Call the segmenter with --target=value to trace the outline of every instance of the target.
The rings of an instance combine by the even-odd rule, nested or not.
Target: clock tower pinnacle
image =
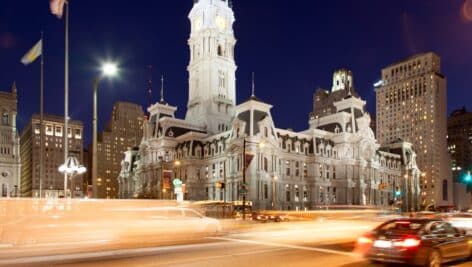
[[[190,62],[188,66],[189,78],[189,98],[186,119],[202,126],[212,135],[229,129],[236,103],[235,75],[237,67],[234,58],[234,49],[236,42],[233,30],[233,24],[235,20],[230,0],[194,0],[194,6],[189,15],[191,26],[191,34],[188,42],[190,50]]]

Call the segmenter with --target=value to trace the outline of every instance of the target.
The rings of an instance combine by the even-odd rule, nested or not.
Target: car
[[[160,206],[154,206],[144,205],[140,202],[130,202],[130,206],[125,204],[128,202],[122,202],[120,206],[112,202],[101,201],[90,203],[81,203],[74,201],[75,205],[67,209],[60,206],[64,203],[60,202],[49,212],[32,212],[18,215],[0,223],[1,230],[0,242],[17,246],[29,246],[37,244],[54,244],[58,245],[91,244],[101,241],[109,243],[132,243],[144,240],[155,243],[170,244],[181,241],[196,239],[218,235],[222,229],[220,222],[215,219],[207,217],[192,209],[184,207]]]
[[[269,218],[267,215],[260,213],[256,212],[252,212],[251,217],[251,218],[253,221],[262,222],[264,223],[268,222]]]
[[[356,245],[356,250],[373,263],[395,263],[422,266],[438,267],[447,262],[467,259],[471,257],[472,253],[472,241],[471,237],[466,235],[465,232],[453,227],[450,223],[442,220],[425,218],[403,218],[388,221],[380,225],[372,231],[367,233],[359,238]]]
[[[444,217],[444,220],[449,222],[452,225],[457,228],[465,231],[469,234],[472,234],[472,213],[451,213]]]
[[[276,222],[285,222],[289,221],[288,217],[283,215],[277,214],[268,214],[270,215],[266,215],[266,216],[269,221]]]

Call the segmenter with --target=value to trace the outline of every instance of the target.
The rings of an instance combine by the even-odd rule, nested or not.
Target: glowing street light
[[[102,67],[102,72],[103,76],[112,77],[116,76],[118,72],[118,67],[116,63],[107,62],[109,63],[104,63]]]
[[[98,87],[101,79],[105,77],[111,77],[117,76],[119,70],[117,64],[111,62],[107,62],[102,64],[101,70],[102,74],[95,78],[94,82],[93,93],[93,138],[92,161],[92,173],[93,193],[94,197],[97,197],[97,168],[98,164],[97,157],[97,143],[98,139],[97,128],[97,101],[98,103],[97,97]]]
[[[67,177],[70,176],[72,180],[74,176],[83,174],[86,172],[86,168],[82,165],[81,165],[76,157],[70,156],[69,156],[64,164],[63,164],[58,168],[59,172],[63,173],[65,178],[64,179],[64,197],[67,197]]]

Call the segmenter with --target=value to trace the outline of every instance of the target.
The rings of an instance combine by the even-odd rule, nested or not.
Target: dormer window
[[[2,125],[6,126],[9,125],[9,114],[6,112],[5,111],[2,115]]]

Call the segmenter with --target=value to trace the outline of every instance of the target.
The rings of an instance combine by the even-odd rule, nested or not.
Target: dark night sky
[[[312,108],[312,95],[317,87],[330,88],[333,70],[343,67],[353,70],[355,88],[368,103],[368,110],[375,111],[375,95],[372,84],[379,79],[381,68],[419,52],[436,51],[442,58],[442,71],[448,78],[448,111],[466,104],[469,108],[472,91],[465,78],[472,77],[472,24],[461,11],[465,4],[464,0],[300,0],[296,1],[278,0],[233,0],[236,19],[235,32],[238,43],[236,49],[238,104],[249,96],[251,71],[256,71],[256,96],[274,105],[273,115],[277,127],[304,130],[307,126],[308,115]],[[186,43],[190,25],[187,16],[192,6],[192,0],[143,0],[139,1],[121,0],[71,0],[70,116],[85,122],[87,144],[91,138],[92,94],[92,81],[100,61],[106,59],[119,60],[122,70],[120,79],[102,82],[99,97],[99,120],[101,127],[109,119],[113,102],[123,100],[147,104],[145,92],[146,65],[154,65],[154,99],[158,99],[159,75],[164,72],[166,79],[166,100],[179,107],[178,116],[184,117],[188,91],[186,66],[190,57]],[[34,113],[39,112],[39,61],[25,68],[20,62],[20,58],[39,38],[41,29],[45,31],[46,112],[63,114],[64,55],[64,23],[49,13],[48,0],[2,0],[0,8],[0,88],[7,91],[15,79],[19,90],[19,111],[18,122],[20,130]],[[467,14],[472,18],[472,8],[469,7]]]

